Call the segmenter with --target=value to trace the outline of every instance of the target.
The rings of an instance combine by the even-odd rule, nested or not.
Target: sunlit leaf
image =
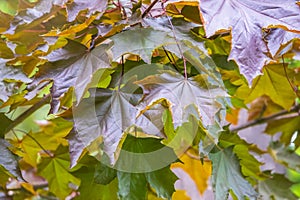
[[[41,163],[38,166],[38,173],[48,181],[50,191],[52,192],[60,198],[64,198],[69,195],[71,191],[77,189],[77,188],[80,184],[81,181],[70,173],[69,169],[70,163],[69,155],[67,149],[67,148],[60,146],[56,152],[54,153],[53,157],[47,157],[43,158]]]
[[[97,47],[90,51],[83,45],[74,41],[68,40],[68,44],[64,48],[55,50],[49,54],[46,58],[49,62],[39,68],[39,72],[36,76],[35,83],[45,79],[50,79],[54,81],[52,88],[52,111],[57,112],[59,108],[59,99],[63,93],[64,93],[71,87],[75,87],[75,92],[77,103],[80,101],[84,94],[87,89],[88,84],[90,83],[94,74],[98,69],[103,68],[110,68],[109,56],[108,56],[106,51],[109,46],[104,44]]]
[[[206,35],[209,37],[220,31],[220,32],[225,29],[231,29],[232,39],[232,48],[229,59],[233,59],[236,61],[240,68],[241,73],[245,76],[251,85],[253,79],[260,74],[260,71],[266,62],[271,59],[267,56],[268,50],[267,46],[263,38],[262,29],[271,26],[283,27],[287,29],[299,32],[300,23],[299,19],[300,15],[299,9],[294,0],[280,0],[275,2],[270,0],[267,0],[263,2],[255,0],[239,1],[235,1],[225,0],[219,1],[201,0],[200,4],[200,8],[202,15],[203,23],[205,27]]]
[[[184,163],[176,163],[172,164],[172,169],[180,168],[182,169],[190,176],[197,186],[199,192],[202,194],[204,193],[208,186],[208,181],[211,175],[211,163],[209,162],[205,162],[202,164],[200,160],[191,156],[187,155],[189,154],[184,154],[184,155],[180,157],[180,160]]]
[[[136,107],[137,101],[141,98],[141,94],[135,94],[132,89],[136,87],[129,81],[125,86],[119,89],[118,88],[114,89],[111,88],[107,89],[97,89],[96,92],[91,91],[91,97],[83,101],[78,107],[73,110],[75,121],[76,132],[73,137],[70,138],[70,148],[74,150],[75,157],[72,156],[72,164],[77,162],[78,152],[82,152],[83,148],[87,147],[92,141],[101,136],[103,137],[104,145],[104,151],[109,157],[113,164],[115,161],[115,153],[124,131],[133,125],[142,128],[147,133],[153,135],[160,135],[160,131],[151,121],[151,120],[144,115],[138,117],[138,108]]]
[[[206,79],[199,75],[200,76],[193,77],[186,79],[182,75],[172,72],[164,72],[164,73],[157,75],[146,77],[145,79],[135,82],[143,88],[145,96],[143,100],[147,106],[152,104],[161,99],[166,99],[170,103],[175,127],[182,124],[184,121],[185,109],[188,105],[195,104],[201,117],[202,121],[205,126],[214,125],[215,123],[215,116],[217,112],[221,109],[221,105],[217,102],[217,98],[223,95],[223,90],[218,87],[210,87],[209,83]]]

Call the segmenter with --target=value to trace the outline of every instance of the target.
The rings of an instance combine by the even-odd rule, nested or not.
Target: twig
[[[173,58],[172,56],[173,60],[170,58],[169,54],[164,47],[163,45],[162,48],[164,51],[167,57],[174,68],[178,71],[179,71],[175,63],[174,56]]]
[[[119,80],[118,90],[120,90],[122,82],[123,82],[124,70],[125,66],[124,65],[124,56],[122,56],[121,59],[121,72]]]
[[[185,79],[189,78],[187,76],[187,72],[186,59],[184,55],[181,47],[176,36],[175,30],[171,20],[167,14],[166,16],[167,18],[171,27],[174,37],[176,43],[179,50],[179,52],[183,60],[184,69],[184,73]],[[165,11],[165,9],[163,5],[162,3],[162,7]]]
[[[284,56],[282,54],[282,59],[283,63],[284,71],[286,78],[290,85],[293,91],[296,95],[299,99],[300,98],[298,94],[297,93],[297,87],[294,86],[290,80],[288,76],[285,64],[284,60]]]
[[[44,97],[38,102],[31,107],[27,110],[24,112],[13,121],[7,128],[4,133],[5,134],[7,133],[22,122],[28,117],[44,105],[50,102],[51,97],[50,94],[49,94]]]
[[[252,126],[265,123],[269,121],[274,120],[278,117],[289,114],[299,112],[300,108],[300,106],[299,105],[295,105],[289,110],[284,110],[269,116],[254,120],[252,120],[247,123],[240,126],[235,127],[230,129],[230,131],[235,132],[245,129]]]
[[[146,17],[147,15],[153,7],[159,0],[154,0],[144,12],[142,15],[142,18]]]

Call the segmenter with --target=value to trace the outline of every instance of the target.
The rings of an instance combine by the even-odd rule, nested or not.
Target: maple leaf
[[[107,4],[107,0],[74,0],[72,3],[67,5],[68,20],[69,22],[74,21],[79,12],[83,10],[88,10],[87,14],[85,15],[88,17],[97,11],[100,12],[102,12],[106,10]]]
[[[107,44],[103,44],[96,47],[90,52],[84,45],[68,39],[68,44],[62,48],[53,51],[45,57],[49,62],[39,68],[39,71],[35,78],[34,82],[35,84],[43,80],[48,79],[53,80],[52,94],[51,111],[55,113],[59,108],[59,98],[71,87],[75,87],[75,92],[77,103],[78,104],[83,96],[86,90],[88,85],[91,81],[94,74],[98,69],[103,68],[110,68],[110,61],[106,51],[110,46]]]
[[[73,186],[77,187],[79,186],[81,181],[70,173],[69,169],[70,163],[69,159],[69,155],[66,148],[62,146],[60,146],[55,152],[53,157],[46,157],[42,159],[41,163],[39,163],[38,168],[38,174],[46,178],[49,184],[49,188],[51,192],[52,192],[62,199],[63,199],[70,194],[69,193],[73,190],[69,186],[73,184]]]
[[[284,175],[280,174],[271,174],[272,178],[267,180],[261,181],[259,182],[258,186],[259,192],[262,198],[265,199],[275,198],[277,200],[284,200],[288,199],[290,200],[294,200],[299,199],[291,192],[290,188],[293,186],[293,182],[292,182],[285,177]]]
[[[2,91],[0,95],[0,99],[6,101],[11,94],[12,94],[14,83],[12,82],[5,82],[8,80],[16,82],[17,81],[21,81],[25,83],[30,83],[31,81],[22,71],[21,69],[15,67],[9,66],[6,65],[7,60],[1,59],[0,60],[0,90]]]
[[[218,86],[210,88],[209,83],[200,75],[190,78],[186,79],[180,74],[168,71],[158,75],[149,76],[142,80],[135,82],[141,86],[144,92],[144,96],[142,104],[140,106],[143,110],[146,106],[150,106],[158,101],[162,99],[166,99],[171,104],[171,108],[173,116],[173,120],[175,127],[179,126],[184,122],[184,118],[187,106],[193,104],[195,104],[202,119],[203,124],[206,126],[215,125],[215,114],[223,107],[217,102],[217,98],[223,95],[224,91]]]
[[[300,34],[298,33],[299,34],[292,32],[286,31],[282,29],[276,28],[278,29],[270,29],[270,33],[265,37],[267,40],[267,45],[272,57],[278,57],[278,51],[280,48],[280,47],[285,45],[295,38],[300,38]],[[285,51],[284,53],[286,53]],[[283,54],[282,52],[281,54]]]
[[[151,63],[152,51],[157,48],[165,44],[175,43],[175,40],[168,36],[167,32],[153,30],[152,28],[134,28],[134,29],[122,32],[110,38],[114,41],[115,46],[112,47],[113,59],[115,60],[121,56],[126,53],[131,53],[139,56],[147,63]]]
[[[217,32],[226,29],[231,29],[232,39],[232,49],[228,59],[234,59],[240,67],[240,71],[246,78],[250,84],[255,77],[261,73],[260,71],[266,62],[271,59],[267,56],[268,50],[262,34],[262,28],[275,27],[275,26],[299,32],[300,22],[300,10],[298,5],[296,5],[294,0],[280,0],[276,1],[268,0],[261,1],[255,0],[234,0],[236,1],[228,0],[213,1],[209,0],[201,0],[200,7],[206,33],[209,38]]]
[[[91,91],[91,97],[88,99],[84,99],[78,107],[73,110],[76,133],[70,139],[71,147],[74,151],[74,155],[77,155],[73,157],[71,152],[72,160],[72,166],[76,162],[79,154],[77,153],[82,152],[83,148],[87,147],[92,141],[101,136],[103,137],[104,147],[104,152],[109,156],[111,163],[115,162],[114,154],[120,141],[124,131],[133,125],[142,128],[144,132],[153,135],[161,135],[160,130],[155,126],[151,120],[144,115],[140,115],[137,119],[138,109],[136,106],[136,102],[141,98],[141,95],[132,93],[131,89],[133,86],[130,80],[126,85],[119,89],[97,89],[95,93]],[[71,146],[74,144],[76,149]]]
[[[234,153],[233,154],[232,148],[227,148],[223,150],[216,153],[210,153],[209,157],[212,161],[213,164],[212,177],[213,186],[215,190],[215,199],[220,200],[224,199],[228,194],[230,189],[234,192],[238,199],[244,199],[244,197],[248,197],[250,199],[256,199],[257,195],[255,191],[252,187],[243,177],[240,171],[240,168],[238,160]]]
[[[0,162],[0,177],[1,175],[1,167],[3,167],[5,172],[7,170],[9,176],[12,177],[19,178],[17,179],[22,180],[21,175],[21,173],[18,167],[18,161],[16,156],[12,154],[12,153],[9,149],[9,143],[3,139],[0,139],[0,149],[1,153]],[[2,183],[2,179],[0,182],[0,186]],[[7,181],[9,180],[5,180],[5,182]]]

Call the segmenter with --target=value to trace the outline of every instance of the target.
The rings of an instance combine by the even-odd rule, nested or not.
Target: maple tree
[[[13,199],[224,199],[298,199],[300,195],[300,115],[300,74],[300,2],[292,0],[261,1],[253,0],[160,0],[12,0],[0,2],[0,137],[0,198]]]

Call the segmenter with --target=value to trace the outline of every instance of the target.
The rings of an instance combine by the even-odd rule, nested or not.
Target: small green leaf
[[[236,195],[238,199],[243,199],[247,197],[251,200],[256,200],[257,194],[250,184],[245,180],[240,171],[240,167],[239,162],[237,158],[233,152],[233,148],[225,148],[225,149],[216,153],[210,153],[209,156],[213,163],[212,180],[215,193],[215,200],[223,200],[227,199],[228,194],[231,189],[235,195]]]
[[[69,156],[68,149],[62,146],[60,146],[55,153],[53,157],[47,157],[43,158],[41,162],[38,166],[38,174],[45,178],[48,181],[49,185],[49,190],[59,197],[59,198],[63,199],[70,194],[71,191],[77,189],[77,188],[80,184],[80,179],[77,178],[71,174],[69,168],[70,164],[70,160]]]

